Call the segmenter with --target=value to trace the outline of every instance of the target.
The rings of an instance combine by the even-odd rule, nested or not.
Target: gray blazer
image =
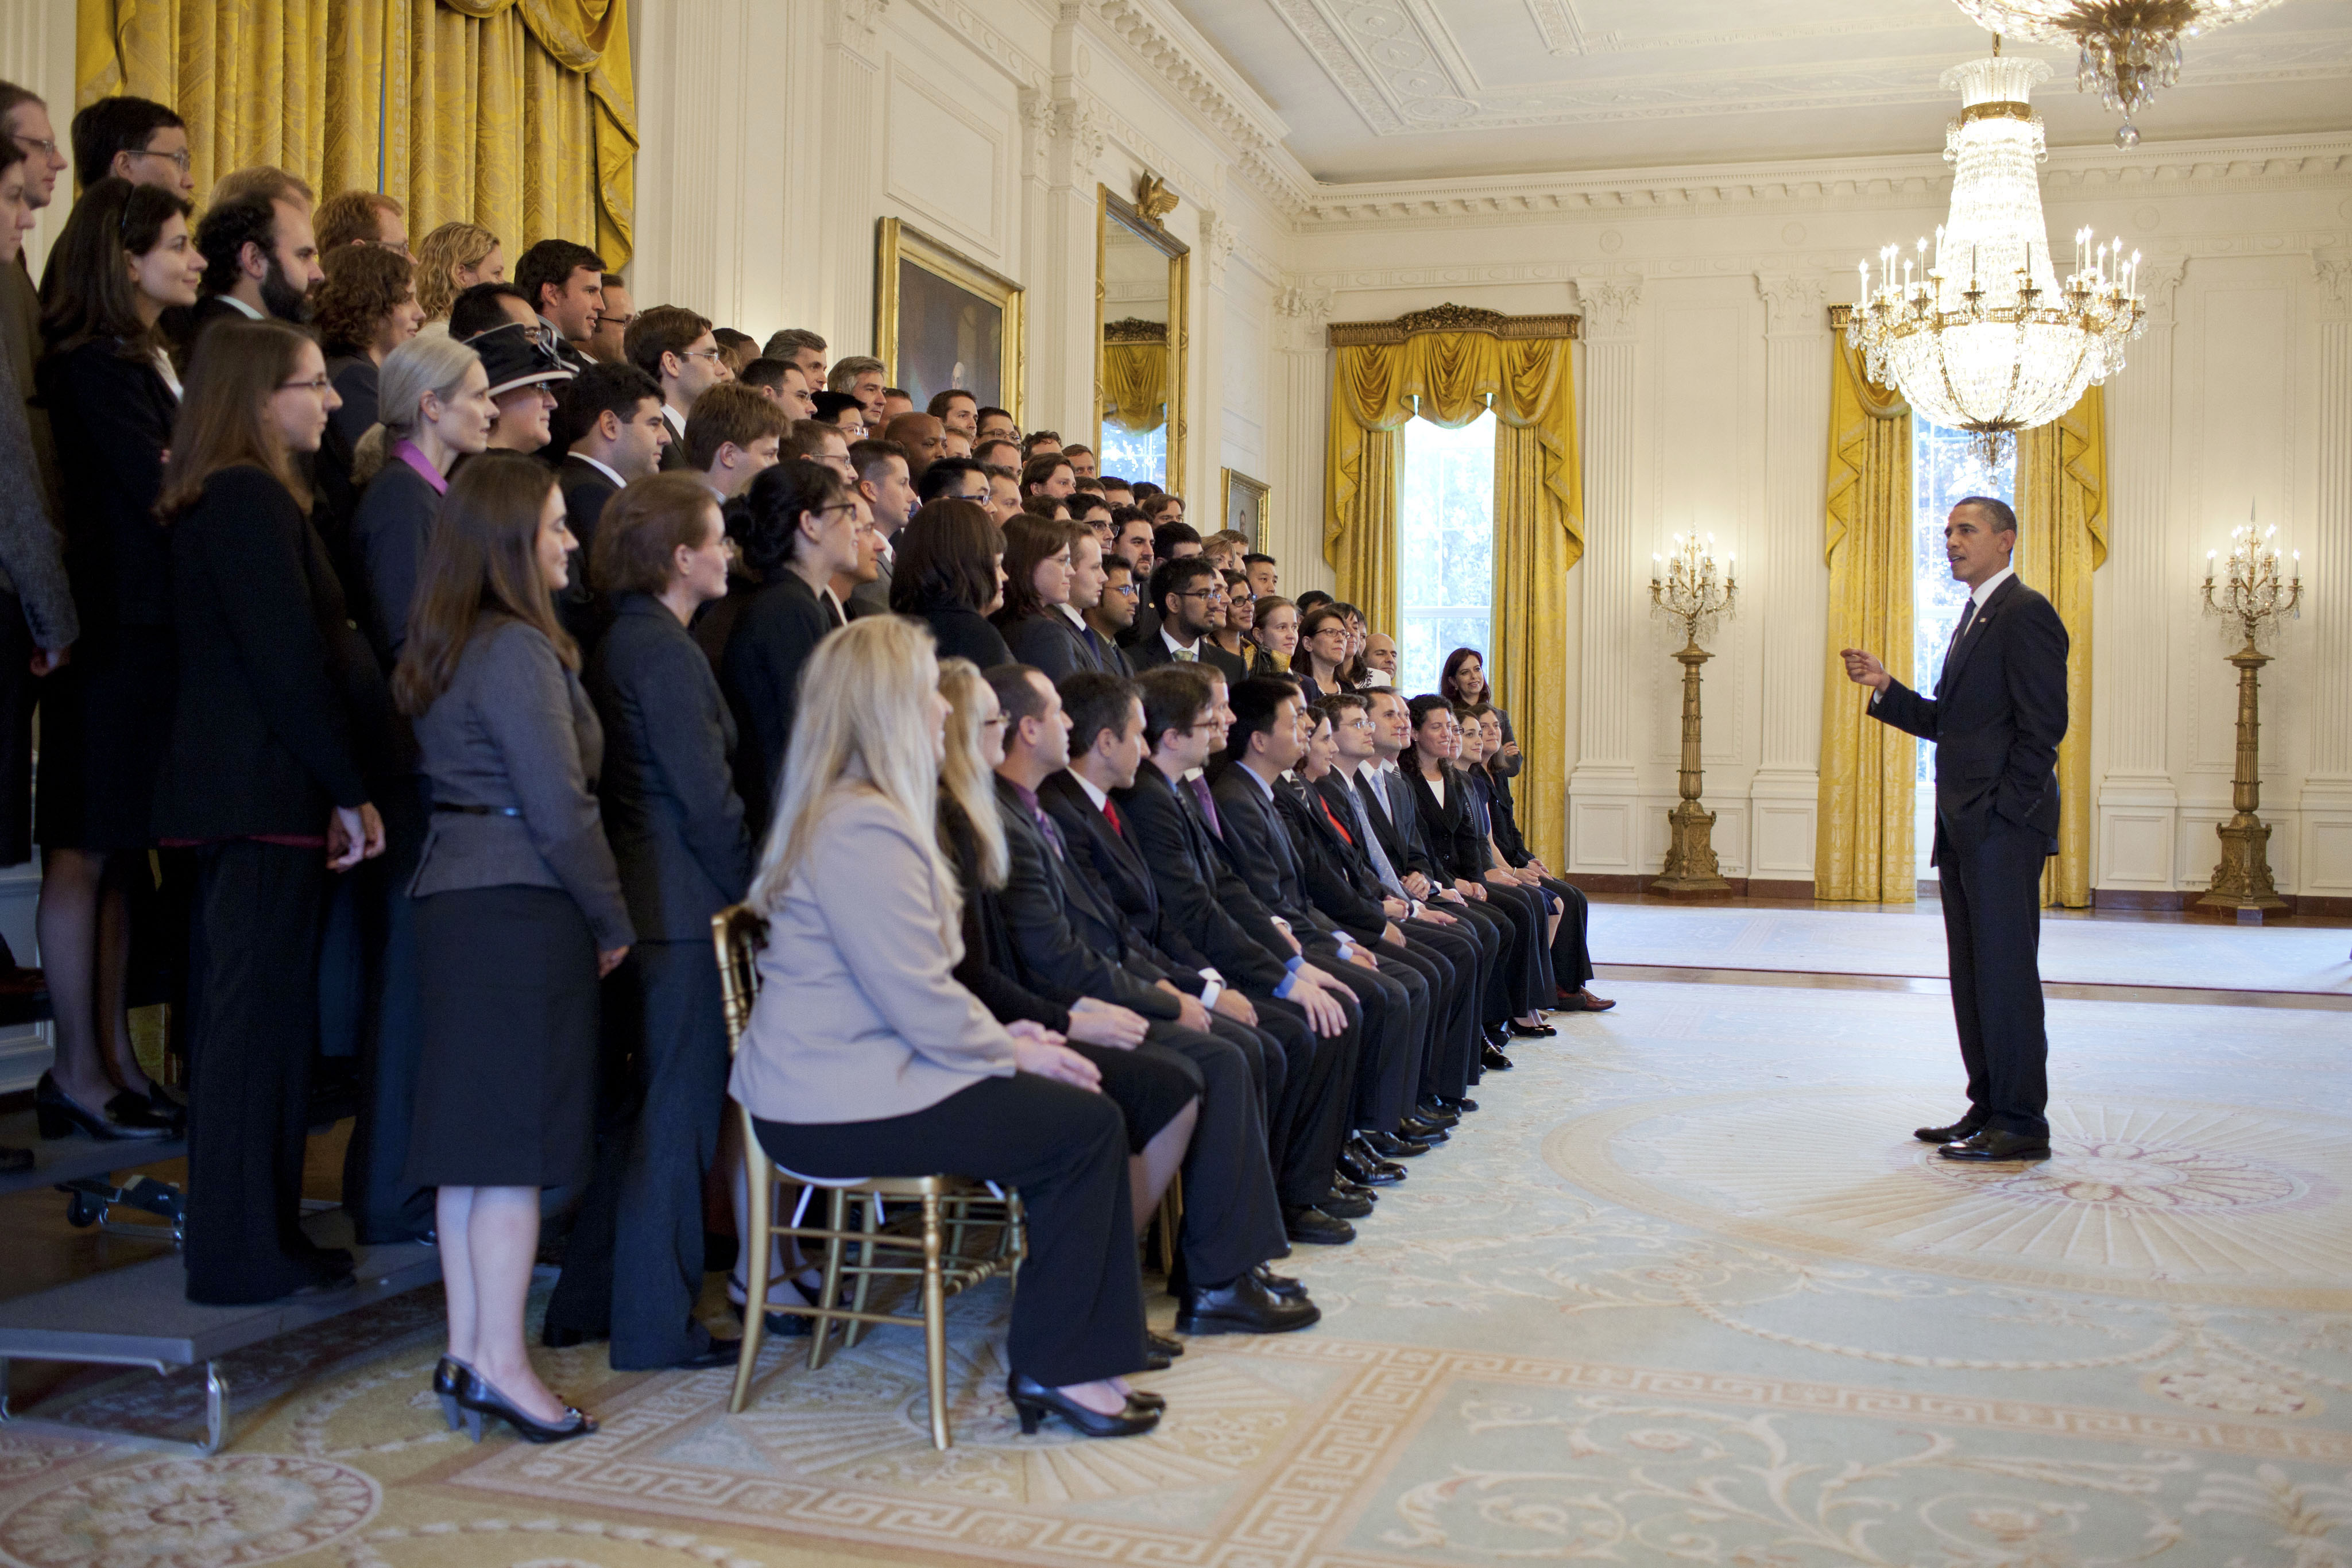
[[[963,955],[959,921],[950,913],[951,872],[936,871],[929,823],[919,828],[872,788],[846,780],[834,790],[809,848],[771,915],[768,936],[757,960],[762,986],[735,1061],[730,1092],[759,1119],[796,1124],[842,1124],[894,1118],[924,1110],[983,1078],[1015,1072],[1012,1037],[950,973]]]
[[[0,588],[18,594],[35,645],[47,650],[71,644],[79,635],[79,619],[62,557],[62,539],[49,519],[48,494],[27,413],[24,387],[16,379],[11,354],[0,351]],[[7,264],[0,264],[0,271],[14,271]]]
[[[546,635],[512,619],[498,618],[477,628],[449,686],[414,726],[435,810],[411,895],[506,885],[552,887],[568,892],[579,904],[602,952],[630,946],[635,939],[593,786],[602,763],[603,730],[578,679],[564,667]],[[437,809],[484,806],[486,814]]]

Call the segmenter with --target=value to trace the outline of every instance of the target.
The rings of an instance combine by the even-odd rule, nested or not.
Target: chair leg
[[[938,1197],[927,1194],[923,1199],[923,1311],[930,1422],[935,1448],[943,1451],[952,1446],[948,1421],[946,1387],[947,1354],[945,1322],[945,1298],[941,1263],[941,1232]]]
[[[746,1404],[763,1334],[772,1230],[772,1220],[775,1181],[772,1166],[750,1126],[749,1112],[745,1113],[744,1156],[749,1191],[747,1235],[741,1244],[751,1249],[748,1263],[748,1287],[737,1373],[729,1408],[730,1414],[740,1413]]]
[[[870,1192],[856,1195],[863,1201],[861,1228],[866,1239],[858,1244],[860,1268],[856,1270],[853,1291],[852,1310],[861,1313],[868,1312],[873,1270],[880,1264],[879,1231],[881,1203],[878,1195]],[[844,1350],[854,1348],[863,1338],[870,1325],[854,1317],[845,1324]]]
[[[809,1365],[812,1372],[821,1369],[828,1355],[834,1322],[831,1313],[838,1296],[844,1263],[845,1244],[840,1236],[845,1228],[847,1195],[840,1188],[826,1189],[826,1237],[820,1304],[812,1321],[813,1332]]]

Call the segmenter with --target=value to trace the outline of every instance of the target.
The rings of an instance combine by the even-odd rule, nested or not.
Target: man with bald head
[[[910,477],[919,482],[925,468],[943,455],[944,424],[940,419],[928,413],[909,412],[890,420],[882,432],[882,439],[898,444],[905,449]]]
[[[2011,565],[2019,522],[2009,505],[1994,497],[1968,497],[1952,507],[1944,530],[1948,567],[1970,596],[1941,659],[1931,697],[1894,679],[1875,655],[1857,648],[1842,651],[1849,679],[1873,688],[1865,711],[1875,719],[1937,744],[1935,850],[1948,942],[1949,984],[1970,1104],[1967,1113],[1952,1125],[1917,1129],[1917,1139],[1940,1144],[1943,1158],[1969,1163],[2048,1159],[2046,1032],[2037,956],[2042,862],[2056,851],[2061,810],[2055,760],[2068,725],[2068,632],[2049,601],[2017,579]]]

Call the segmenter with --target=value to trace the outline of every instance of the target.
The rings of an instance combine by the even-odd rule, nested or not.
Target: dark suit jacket
[[[1307,888],[1318,910],[1363,941],[1379,941],[1389,921],[1381,902],[1385,894],[1353,841],[1354,828],[1339,826],[1327,815],[1323,797],[1309,786],[1277,783],[1275,797],[1297,850]]]
[[[760,590],[741,612],[729,638],[721,664],[720,681],[745,741],[738,747],[735,768],[738,789],[755,834],[765,831],[773,790],[780,778],[795,714],[797,677],[816,643],[840,624],[828,599],[818,594],[798,573],[785,568]]]
[[[963,810],[952,798],[943,793],[939,801],[940,839],[954,861],[963,894],[961,919],[964,956],[952,971],[954,977],[976,997],[1001,1024],[1027,1019],[1055,1031],[1066,1033],[1069,1019],[1068,1005],[1079,993],[1052,997],[1015,977],[1019,960],[1003,911],[1001,893],[981,885],[977,841]]]
[[[995,622],[1014,660],[1038,667],[1055,685],[1073,674],[1103,668],[1080,630],[1057,608],[1048,607],[1041,612],[1008,622]]]
[[[632,923],[642,941],[707,941],[712,915],[744,897],[752,873],[753,848],[732,773],[738,730],[706,658],[674,614],[651,595],[627,594],[616,603],[612,624],[592,655],[583,683],[605,731],[600,797],[605,832],[612,846]]]
[[[382,684],[373,662],[348,626],[341,593],[318,537],[287,489],[261,468],[237,465],[207,479],[201,499],[171,525],[179,690],[156,789],[156,833],[161,839],[203,841],[268,835],[313,837],[324,833],[330,807],[354,808],[372,798],[359,730],[383,722]]]
[[[1286,979],[1289,950],[1263,909],[1230,869],[1192,805],[1180,797],[1172,784],[1148,758],[1139,768],[1135,783],[1112,796],[1152,878],[1162,912],[1163,929],[1180,935],[1232,984],[1264,995]]]
[[[1339,927],[1317,908],[1307,884],[1305,869],[1275,803],[1238,762],[1222,772],[1212,789],[1223,831],[1222,842],[1227,861],[1263,906],[1289,922],[1301,942],[1333,935]]]
[[[2013,576],[1994,591],[1944,664],[1932,698],[1894,681],[1869,708],[1872,716],[1936,744],[1937,818],[1945,832],[1972,841],[1992,826],[1994,816],[2044,835],[2053,853],[2061,808],[2054,762],[2068,723],[2067,684],[2068,634],[2058,614],[2044,597]]]
[[[352,528],[352,544],[362,585],[353,596],[361,601],[362,624],[384,670],[390,672],[404,642],[423,557],[438,511],[442,494],[405,462],[394,456],[373,476],[362,492]]]
[[[1120,646],[1131,652],[1158,640],[1162,619],[1154,605],[1139,604],[1135,621],[1118,638]]]
[[[1001,633],[985,618],[966,608],[953,606],[914,612],[911,617],[921,621],[933,632],[940,659],[960,655],[983,670],[1015,662]]]
[[[658,472],[670,472],[687,469],[689,465],[683,445],[684,433],[681,425],[670,423],[668,412],[665,406],[663,416],[669,437],[661,449],[658,464]]]
[[[1108,814],[1097,808],[1071,772],[1065,770],[1047,779],[1038,791],[1041,804],[1061,830],[1071,862],[1093,880],[1095,892],[1124,916],[1151,963],[1181,989],[1197,996],[1206,988],[1201,968],[1213,967],[1181,933],[1170,929],[1149,867],[1123,817],[1116,829]]]
[[[124,359],[115,340],[94,340],[40,361],[38,389],[49,411],[60,466],[67,566],[85,629],[171,624],[173,543],[153,511],[178,403],[151,359]]]
[[[1445,798],[1442,804],[1416,766],[1407,766],[1403,771],[1418,813],[1425,842],[1433,858],[1446,870],[1447,877],[1473,881],[1482,880],[1491,860],[1469,807],[1467,786],[1460,773],[1450,765],[1444,765]]]
[[[1013,932],[1020,978],[1042,990],[1072,992],[1127,1007],[1150,1019],[1171,1020],[1181,1015],[1179,1001],[1153,983],[1163,977],[1139,951],[1123,915],[1100,900],[1086,877],[1068,867],[1010,784],[1000,779],[995,785],[1011,863],[1003,898],[1006,921]]]
[[[206,329],[222,320],[253,320],[244,310],[219,295],[205,295],[187,311],[168,310],[162,327],[173,339],[173,358],[184,381]]]
[[[579,544],[571,562],[570,582],[557,600],[557,608],[566,628],[585,649],[601,638],[610,624],[613,610],[593,589],[589,570],[594,540],[604,509],[619,489],[609,477],[589,463],[567,455],[555,470],[566,507],[567,524]]]
[[[1156,626],[1150,638],[1126,650],[1136,673],[1177,662],[1165,639]],[[1217,646],[1205,636],[1196,645],[1200,663],[1223,674],[1229,686],[1245,677],[1241,659]]]
[[[1417,803],[1400,775],[1358,773],[1359,794],[1400,877],[1417,873],[1443,888],[1451,884],[1451,874],[1432,852],[1426,835],[1423,832]]]

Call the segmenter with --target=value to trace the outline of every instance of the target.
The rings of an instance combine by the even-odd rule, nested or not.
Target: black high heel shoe
[[[1118,1414],[1104,1415],[1087,1408],[1024,1374],[1013,1373],[1008,1377],[1007,1391],[1017,1414],[1024,1436],[1034,1435],[1046,1414],[1059,1415],[1082,1435],[1092,1437],[1126,1437],[1150,1432],[1160,1423],[1160,1410],[1139,1407],[1131,1395],[1125,1408]]]
[[[475,1442],[481,1441],[484,1416],[505,1420],[523,1439],[537,1444],[560,1443],[590,1435],[599,1429],[595,1420],[574,1408],[566,1406],[567,1420],[560,1425],[547,1425],[527,1415],[478,1373],[468,1372],[456,1396],[456,1403],[464,1415],[464,1426]]]
[[[118,1120],[111,1114],[113,1101],[105,1112],[93,1113],[66,1093],[48,1071],[41,1074],[35,1093],[38,1133],[44,1140],[62,1139],[79,1132],[100,1141],[159,1139],[167,1135],[170,1128],[154,1118],[152,1112],[142,1112],[131,1120]],[[129,1100],[143,1107],[144,1100],[123,1092],[113,1097],[115,1102]]]
[[[1525,1039],[1555,1037],[1559,1030],[1553,1026],[1539,1023],[1533,1026],[1524,1025],[1513,1019],[1508,1025],[1511,1037]]]
[[[432,1377],[432,1390],[439,1400],[449,1431],[457,1430],[466,1423],[460,1406],[460,1397],[467,1384],[478,1377],[470,1367],[456,1358],[445,1354],[437,1364]]]

